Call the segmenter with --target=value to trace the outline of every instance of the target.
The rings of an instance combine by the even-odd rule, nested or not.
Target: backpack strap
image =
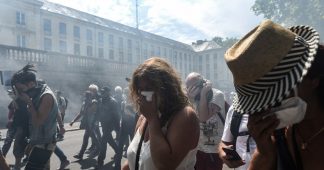
[[[222,116],[220,112],[217,112],[217,114],[223,124],[224,126],[225,124],[225,120],[223,116]]]
[[[239,129],[243,115],[237,112],[235,110],[232,116],[230,130],[234,138],[233,142],[234,144],[234,149],[236,149],[236,145],[237,137],[240,136],[239,133]]]

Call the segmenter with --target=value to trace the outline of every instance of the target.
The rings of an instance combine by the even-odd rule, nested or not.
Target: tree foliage
[[[227,48],[232,46],[232,45],[238,41],[238,39],[233,37],[228,37],[224,38],[222,37],[216,36],[211,40],[215,42],[222,47],[223,47]]]
[[[256,0],[252,8],[256,15],[262,15],[266,18],[285,25],[287,26],[296,25],[309,25],[315,28],[320,33],[321,37],[324,37],[324,0]]]

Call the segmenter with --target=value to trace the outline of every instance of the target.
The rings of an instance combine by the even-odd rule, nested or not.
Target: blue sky
[[[205,39],[210,40],[213,36],[230,37],[241,37],[261,22],[263,16],[255,16],[251,8],[255,0],[138,0],[139,8],[139,29],[182,42],[190,44],[190,43],[200,39]],[[136,27],[135,6],[135,0],[52,0],[49,1],[60,4],[111,20],[133,27]]]

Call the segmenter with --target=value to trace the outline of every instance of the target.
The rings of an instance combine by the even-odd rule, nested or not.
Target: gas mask
[[[270,114],[276,114],[276,116],[279,120],[280,122],[276,129],[280,129],[288,126],[291,125],[298,123],[302,121],[306,113],[307,105],[307,103],[299,97],[297,95],[297,90],[295,89],[295,95],[296,96],[285,99],[282,101],[280,106],[271,109]]]

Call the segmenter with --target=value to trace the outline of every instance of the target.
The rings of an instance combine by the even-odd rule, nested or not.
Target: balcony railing
[[[137,64],[122,63],[105,59],[99,58],[79,56],[75,55],[71,55],[54,52],[50,52],[46,51],[22,48],[12,46],[0,45],[0,57],[1,61],[6,61],[7,63],[14,62],[21,64],[33,63],[42,68],[43,69],[52,70],[56,70],[74,72],[84,72],[100,74],[115,73],[123,74],[125,75],[129,74],[133,71]]]

